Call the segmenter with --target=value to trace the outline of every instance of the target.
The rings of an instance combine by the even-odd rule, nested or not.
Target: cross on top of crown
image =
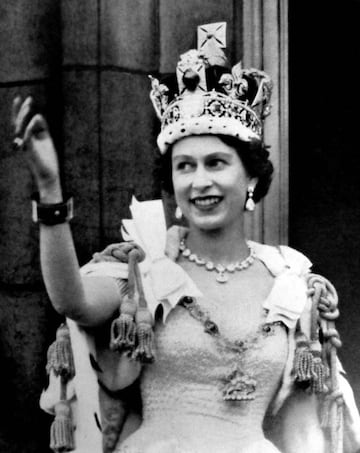
[[[182,94],[187,90],[183,80],[185,73],[191,71],[194,76],[197,75],[199,81],[196,89],[204,92],[207,91],[205,68],[216,64],[221,66],[225,66],[227,61],[226,57],[222,49],[226,47],[226,22],[215,23],[202,25],[197,27],[197,50],[193,49],[181,55],[177,67],[176,71],[179,90],[179,94]]]
[[[197,39],[198,37],[197,44],[198,50],[202,50],[211,41],[215,42],[219,48],[226,48],[226,22],[219,22],[217,23],[207,24],[198,26],[197,31]]]

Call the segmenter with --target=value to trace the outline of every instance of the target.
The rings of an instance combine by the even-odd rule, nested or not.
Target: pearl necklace
[[[215,264],[211,261],[205,261],[204,259],[200,258],[187,247],[185,243],[185,239],[182,239],[180,242],[179,248],[183,257],[196,264],[199,266],[204,266],[206,270],[211,271],[215,271],[219,274],[216,277],[216,281],[220,283],[225,283],[230,279],[226,273],[233,273],[236,271],[241,271],[246,269],[253,264],[256,255],[254,249],[247,243],[249,249],[249,253],[248,257],[241,261],[238,261],[225,266],[221,264]]]

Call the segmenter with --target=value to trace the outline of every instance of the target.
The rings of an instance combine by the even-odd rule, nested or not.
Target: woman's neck
[[[244,229],[240,224],[224,230],[202,230],[191,227],[186,239],[186,246],[200,258],[210,261],[216,264],[222,264],[227,265],[244,259],[248,256],[249,250],[244,235]]]

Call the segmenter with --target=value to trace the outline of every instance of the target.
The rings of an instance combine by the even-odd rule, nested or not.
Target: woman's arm
[[[107,277],[101,277],[81,278],[79,267],[69,223],[65,222],[50,226],[40,223],[40,248],[41,268],[46,288],[54,308],[60,313],[85,326],[99,325],[110,318],[119,306],[119,292],[115,281]],[[63,202],[63,196],[61,187],[57,154],[46,122],[43,116],[39,114],[34,114],[34,101],[29,97],[23,103],[19,97],[14,100],[13,109],[13,121],[15,132],[18,142],[22,143],[22,148],[37,186],[41,203],[52,204]]]
[[[324,433],[320,425],[319,414],[319,403],[316,395],[310,395],[302,390],[297,390],[288,398],[283,406],[275,416],[271,416],[267,422],[268,436],[279,448],[283,453],[297,453],[305,451],[308,453],[325,453],[325,442]]]

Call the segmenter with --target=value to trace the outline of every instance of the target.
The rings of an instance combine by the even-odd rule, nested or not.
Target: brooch
[[[236,367],[228,377],[224,379],[224,385],[222,391],[223,399],[226,401],[247,401],[255,399],[256,384],[257,384],[255,379],[245,374],[236,366]]]

